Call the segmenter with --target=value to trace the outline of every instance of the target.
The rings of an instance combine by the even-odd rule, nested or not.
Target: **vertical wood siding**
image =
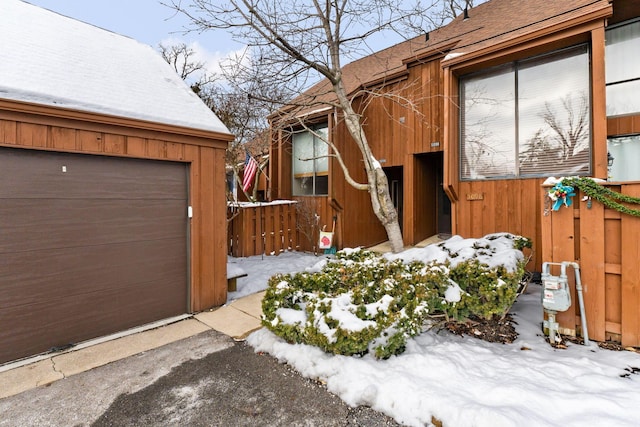
[[[405,79],[379,90],[379,94],[372,96],[366,107],[362,112],[365,131],[374,154],[379,159],[385,159],[384,167],[401,166],[407,162],[406,155],[442,151],[442,125],[444,105],[443,90],[444,74],[438,58],[410,68]]]
[[[546,211],[542,222],[544,262],[577,261],[580,266],[589,337],[599,341],[612,340],[620,342],[624,346],[640,346],[640,317],[637,310],[640,305],[640,263],[640,218],[620,213],[605,207],[596,201],[592,201],[591,207],[582,199],[583,195],[579,192],[574,198],[574,205],[570,208],[563,207],[557,211]],[[570,268],[573,306],[567,311],[559,314],[557,319],[565,333],[574,333],[580,329],[581,322],[572,268]],[[640,197],[640,183],[608,184],[611,190],[635,197]],[[546,190],[542,192],[541,203],[548,205]]]
[[[9,111],[4,113],[0,123],[0,145],[45,150],[176,161],[188,163],[189,175],[189,198],[194,214],[190,224],[190,245],[191,311],[199,311],[226,303],[226,254],[227,250],[226,231],[225,184],[224,141],[203,137],[192,137],[174,133],[136,129],[129,124],[121,126],[33,114]]]
[[[481,237],[489,233],[500,232],[507,232],[524,236],[533,240],[532,260],[528,268],[540,270],[542,259],[541,240],[542,238],[540,224],[543,209],[539,195],[543,179],[524,179],[522,180],[504,180],[464,181],[459,183],[459,200],[452,206],[457,212],[457,222],[454,227],[455,233],[467,237]]]
[[[640,115],[627,115],[629,116],[616,117],[608,118],[607,123],[608,136],[637,134],[640,133]]]
[[[344,174],[337,161],[331,160],[330,192],[329,197],[322,201],[321,210],[317,211],[321,214],[320,227],[326,225],[330,230],[333,215],[338,215],[339,241],[340,247],[370,246],[387,240],[386,233],[378,218],[374,215],[369,192],[355,189],[345,180]],[[343,120],[339,120],[333,131],[334,141],[340,151],[353,179],[360,183],[367,183],[367,178],[364,166],[362,155],[347,130]],[[382,167],[392,166],[396,155],[389,151],[383,152],[376,151],[378,146],[385,140],[384,146],[403,152],[402,143],[379,135],[374,136],[368,126],[365,131],[377,158],[381,159],[386,155],[390,156]],[[392,121],[382,106],[378,111],[381,116],[371,117],[372,111],[376,111],[375,106],[384,100],[380,98],[376,98],[373,103],[374,110],[367,108],[365,123],[383,123],[380,128],[387,136],[391,130],[390,125]]]

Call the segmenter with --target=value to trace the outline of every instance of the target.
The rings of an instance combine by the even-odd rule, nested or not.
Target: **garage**
[[[44,352],[55,351],[83,341],[189,313],[195,313],[227,302],[226,257],[225,149],[233,137],[218,118],[151,46],[17,0],[4,2],[0,22],[0,37],[4,42],[0,78],[0,366]]]
[[[7,285],[0,287],[0,362],[8,361],[187,312],[187,171],[184,163],[107,157],[0,148],[0,219],[0,259],[9,267],[1,270],[0,282]]]

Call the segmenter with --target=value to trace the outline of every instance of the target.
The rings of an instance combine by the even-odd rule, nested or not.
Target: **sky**
[[[215,72],[219,62],[242,50],[243,45],[232,40],[229,34],[223,30],[213,30],[201,33],[184,31],[189,25],[188,19],[161,3],[169,3],[169,0],[24,0],[30,3],[119,34],[127,36],[157,48],[160,43],[166,46],[184,43],[194,50],[197,55],[196,60],[204,62],[210,71]],[[374,39],[374,48],[382,49],[401,41],[398,35],[388,34]]]
[[[29,3],[48,9],[61,14],[137,40],[156,48],[161,43],[168,46],[183,42],[193,48],[198,54],[198,60],[206,62],[208,66],[215,70],[215,65],[230,54],[241,49],[242,45],[234,42],[226,32],[220,30],[201,33],[195,32],[185,33],[189,23],[188,19],[174,11],[157,0],[25,0]]]
[[[383,413],[408,426],[431,426],[432,415],[446,426],[501,427],[538,426],[578,427],[589,426],[637,426],[640,415],[640,356],[637,352],[606,350],[595,345],[585,346],[568,342],[566,349],[552,348],[541,332],[542,312],[540,284],[529,284],[524,293],[519,296],[511,311],[519,337],[511,344],[491,343],[467,336],[456,336],[444,330],[429,330],[409,340],[405,353],[385,360],[376,360],[373,356],[353,357],[328,354],[316,347],[299,344],[289,344],[264,328],[250,334],[246,341],[257,351],[270,354],[282,363],[286,363],[306,377],[317,380],[351,406],[365,405]],[[316,270],[325,257],[296,252],[286,252],[276,256],[256,256],[245,258],[229,258],[229,262],[248,272],[248,276],[238,280],[238,290],[231,298],[265,289],[268,277],[277,272]],[[441,252],[429,247],[414,248],[396,255],[402,259],[426,259]],[[454,235],[454,244],[460,251],[471,250],[478,239],[464,239]],[[495,262],[512,262],[496,258]]]

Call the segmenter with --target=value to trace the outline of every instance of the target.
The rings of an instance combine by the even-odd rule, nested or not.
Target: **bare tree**
[[[199,93],[202,88],[214,83],[216,79],[214,75],[208,72],[206,68],[206,63],[196,60],[196,52],[185,44],[181,43],[174,45],[165,45],[161,43],[158,48],[163,59],[173,67],[176,72],[181,78],[189,83],[194,92]]]
[[[275,111],[282,103],[281,99],[286,96],[279,88],[263,84],[258,73],[251,66],[237,67],[235,60],[219,64],[220,70],[217,75],[207,71],[207,63],[197,60],[196,52],[185,44],[181,43],[176,45],[159,45],[160,52],[165,61],[172,65],[177,74],[190,85],[192,89],[218,117],[235,137],[226,150],[226,164],[231,167],[236,178],[240,175],[238,166],[244,159],[245,151],[249,151],[252,155],[259,156],[268,150],[270,141],[266,117]],[[257,188],[254,184],[253,194],[245,193],[249,200],[255,200]],[[243,62],[240,58],[239,63]]]
[[[531,138],[523,143],[519,155],[521,173],[539,173],[540,169],[559,174],[574,174],[587,169],[589,161],[589,153],[587,149],[589,145],[589,104],[588,97],[583,93],[569,93],[553,103],[545,102],[544,109],[539,115],[543,123],[542,127],[535,132]]]
[[[558,150],[554,150],[544,129],[538,129],[532,137],[523,145],[524,149],[519,152],[519,163],[520,173],[523,174],[531,173],[536,171],[540,168],[542,163],[548,164],[552,167],[558,164],[559,159],[556,152]]]
[[[580,148],[584,149],[588,143],[590,130],[589,111],[589,99],[587,95],[583,93],[575,97],[573,93],[570,93],[561,99],[562,110],[557,112],[549,102],[545,102],[545,110],[541,117],[553,132],[552,140],[560,147],[562,154],[562,160],[566,161],[577,153]]]
[[[238,160],[243,160],[247,151],[254,156],[259,156],[268,151],[271,141],[267,118],[283,105],[285,99],[290,99],[293,95],[285,85],[265,82],[262,76],[262,69],[259,64],[253,63],[247,56],[247,51],[237,57],[221,62],[220,69],[222,83],[210,86],[201,96],[219,118],[223,121],[235,138],[230,144],[227,151],[227,164],[231,166],[237,179],[238,175]],[[254,185],[251,194],[244,192],[249,200],[256,200],[258,186]],[[261,168],[257,173],[263,173]],[[257,176],[254,182],[259,182]]]
[[[345,86],[343,78],[343,61],[373,53],[368,43],[372,36],[387,31],[414,36],[432,27],[434,18],[441,24],[444,18],[461,6],[455,0],[433,0],[424,5],[419,2],[410,5],[403,0],[291,0],[286,2],[262,0],[193,0],[189,1],[171,0],[171,7],[189,17],[196,31],[219,29],[230,31],[237,40],[246,44],[250,50],[250,63],[259,64],[261,71],[260,82],[268,87],[287,87],[294,93],[304,93],[285,104],[279,111],[289,113],[288,118],[294,121],[299,112],[328,107],[338,110],[352,139],[362,156],[367,178],[366,184],[354,180],[330,138],[326,141],[332,148],[332,155],[337,161],[350,185],[357,189],[368,191],[374,212],[386,230],[393,252],[403,249],[403,241],[396,211],[391,200],[387,178],[380,163],[373,154],[364,131],[360,113],[352,105],[353,98]],[[312,80],[323,79],[327,84],[318,86],[315,92],[304,91]],[[242,62],[237,62],[239,69],[243,68]],[[305,125],[304,120],[300,120],[299,125]]]

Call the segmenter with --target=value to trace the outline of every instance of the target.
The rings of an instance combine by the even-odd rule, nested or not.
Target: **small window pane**
[[[297,196],[306,195],[313,195],[313,176],[306,176],[304,177],[294,177],[293,184],[293,195]]]
[[[313,172],[313,149],[313,136],[308,132],[296,133],[293,138],[293,171],[294,175],[304,174],[308,174]]]
[[[315,195],[328,195],[328,175],[324,175],[320,176],[316,176],[315,179]]]
[[[315,130],[321,138],[315,137],[315,151],[317,159],[316,160],[316,172],[327,172],[329,169],[329,160],[328,156],[329,152],[329,146],[325,141],[328,137],[328,130],[326,127],[319,129]]]
[[[493,72],[466,79],[462,82],[462,91],[464,102],[462,114],[462,146],[461,167],[462,179],[477,179],[489,177],[497,177],[514,176],[516,172],[515,165],[515,76],[512,67],[504,67]]]
[[[612,116],[636,113],[640,112],[640,80],[636,80],[623,83],[620,83],[608,86],[606,90],[607,104],[607,116]]]
[[[637,166],[640,159],[640,135],[633,135],[631,136],[618,137],[608,139],[608,151],[613,159],[612,164],[609,168],[609,180],[614,181],[640,181],[640,168]]]
[[[606,79],[607,83],[612,83],[631,79],[640,78],[640,51],[640,21],[607,30],[606,35]]]
[[[328,128],[325,126],[309,130],[301,131],[294,134],[292,139],[293,151],[293,166],[292,191],[294,196],[315,195],[328,195],[329,146],[326,142],[328,135]]]
[[[607,116],[613,116],[640,112],[640,54],[640,21],[606,30],[606,60],[607,104]]]

